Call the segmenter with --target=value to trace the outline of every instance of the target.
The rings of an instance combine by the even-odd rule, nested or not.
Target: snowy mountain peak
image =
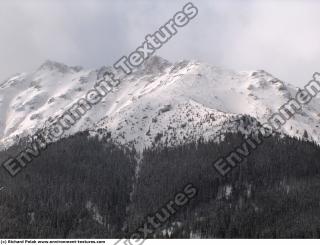
[[[77,124],[66,131],[66,136],[84,130],[108,132],[115,141],[125,145],[133,145],[140,150],[153,145],[162,144],[173,145],[200,139],[214,139],[224,132],[236,131],[247,132],[250,128],[241,126],[238,122],[244,119],[244,115],[250,116],[251,128],[259,123],[263,123],[284,104],[298,92],[297,88],[280,80],[263,70],[244,72],[238,72],[195,61],[183,61],[172,63],[157,56],[148,58],[143,67],[130,75],[121,77],[121,82],[118,88],[111,93],[104,97],[102,101],[85,114]],[[91,90],[104,72],[114,68],[104,67],[95,70],[77,69],[57,62],[47,61],[35,73],[15,75],[0,86],[0,145],[7,146],[13,143],[17,137],[25,137],[43,127],[48,118],[61,115],[79,99],[84,97],[87,91]],[[320,125],[319,121],[320,100],[315,98],[281,128],[280,132],[292,136],[303,137],[304,131],[308,133],[309,139],[320,143]]]
[[[154,73],[163,72],[165,69],[172,65],[168,60],[162,58],[162,57],[154,55],[148,58],[143,65],[143,68],[144,72],[149,73],[147,74]]]
[[[57,71],[61,73],[67,73],[71,71],[78,72],[83,69],[82,67],[78,66],[71,67],[59,62],[54,61],[50,60],[46,60],[38,69],[37,71]]]

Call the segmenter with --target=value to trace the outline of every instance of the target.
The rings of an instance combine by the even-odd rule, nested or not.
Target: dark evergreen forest
[[[202,141],[175,147],[166,147],[144,150],[142,161],[138,159],[135,150],[120,148],[108,140],[89,137],[87,133],[79,133],[73,136],[52,144],[17,176],[13,178],[1,168],[0,173],[0,182],[5,188],[0,191],[0,238],[118,238],[128,237],[143,222],[145,217],[155,212],[168,201],[188,183],[192,183],[199,191],[196,197],[173,216],[154,233],[153,237],[164,238],[169,236],[161,231],[171,228],[171,238],[187,238],[192,237],[215,238],[311,238],[320,237],[320,149],[316,144],[288,137],[270,137],[225,178],[221,177],[213,167],[213,161],[226,154],[241,143],[244,137],[240,134],[227,134],[224,141],[220,144]],[[14,147],[0,154],[0,160],[4,160],[20,147]],[[134,173],[139,163],[139,179]]]

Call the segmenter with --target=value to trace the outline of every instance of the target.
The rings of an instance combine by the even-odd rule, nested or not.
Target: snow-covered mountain
[[[194,61],[182,61],[173,64],[159,57],[155,56],[147,60],[143,66],[129,76],[118,73],[110,67],[105,67],[95,70],[84,69],[80,67],[72,67],[52,61],[47,61],[34,72],[29,74],[24,73],[13,76],[0,85],[0,143],[2,147],[9,146],[19,138],[34,134],[38,129],[43,127],[48,118],[60,115],[90,90],[106,70],[112,70],[121,81],[119,87],[109,94],[83,117],[76,125],[66,132],[67,135],[83,130],[89,129],[93,134],[107,132],[116,141],[124,145],[134,145],[139,150],[157,144],[165,143],[173,145],[200,139],[212,139],[227,131],[245,131],[252,130],[259,123],[264,122],[285,103],[297,93],[298,88],[283,82],[264,71],[237,72]],[[292,136],[302,137],[304,130],[308,132],[309,139],[320,143],[320,102],[319,98],[314,98],[312,102],[307,105],[280,129],[282,133]]]

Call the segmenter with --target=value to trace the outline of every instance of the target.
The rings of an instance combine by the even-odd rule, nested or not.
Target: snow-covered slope
[[[161,58],[156,56],[149,59],[142,68],[128,76],[115,72],[122,82],[116,90],[108,95],[82,118],[76,125],[65,133],[72,134],[81,130],[89,129],[93,132],[104,132],[108,131],[112,138],[121,144],[128,145],[134,144],[138,150],[157,144],[165,143],[173,145],[195,140],[202,138],[209,139],[215,138],[225,131],[252,130],[258,122],[263,123],[286,102],[297,93],[298,88],[280,81],[264,71],[236,72],[193,61],[183,61],[172,64]],[[5,81],[0,87],[0,146],[7,146],[13,143],[18,137],[22,137],[32,134],[38,129],[44,126],[45,121],[50,117],[57,116],[83,96],[92,88],[102,74],[112,67],[103,67],[97,70],[87,70],[80,67],[71,67],[47,60],[38,70],[30,74],[19,74]],[[319,114],[320,106],[319,99],[315,98],[310,104],[305,106],[303,110],[297,114],[282,128],[281,132],[289,135],[301,137],[306,129],[310,139],[320,142]],[[249,119],[249,128],[247,123],[243,123]]]

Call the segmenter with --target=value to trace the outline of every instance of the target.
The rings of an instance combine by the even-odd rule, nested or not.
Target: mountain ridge
[[[109,67],[102,67],[98,69],[85,69],[78,66],[74,67],[52,61],[46,61],[34,72],[28,74],[24,73],[7,79],[0,88],[0,113],[5,116],[0,118],[0,146],[5,147],[12,145],[19,138],[34,134],[50,118],[63,113],[70,106],[95,84],[104,72],[111,69],[121,81],[119,86],[86,114],[77,124],[67,131],[65,136],[74,134],[79,131],[89,130],[98,132],[106,130],[111,133],[111,137],[117,142],[124,145],[133,145],[139,150],[158,144],[165,144],[174,145],[194,141],[203,138],[208,140],[216,137],[222,132],[232,132],[241,131],[244,127],[240,128],[231,122],[240,119],[246,115],[252,119],[252,124],[249,131],[255,129],[258,123],[262,124],[285,103],[297,93],[299,88],[295,87],[280,80],[263,70],[237,72],[203,63],[185,60],[173,63],[154,55],[146,61],[144,65],[131,74],[126,76]],[[303,138],[304,131],[308,131],[310,141],[320,142],[319,113],[320,107],[319,98],[315,98],[282,127],[279,132],[287,135]]]

